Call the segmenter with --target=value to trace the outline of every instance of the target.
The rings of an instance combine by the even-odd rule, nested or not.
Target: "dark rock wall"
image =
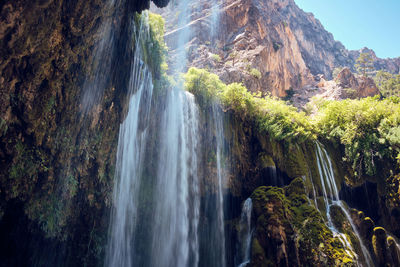
[[[101,265],[106,238],[108,221],[106,214],[110,203],[119,125],[122,117],[126,94],[125,90],[128,79],[130,44],[129,28],[133,11],[140,11],[149,6],[149,0],[118,1],[117,8],[107,8],[107,0],[84,1],[80,0],[57,1],[49,0],[28,1],[22,0],[0,2],[0,207],[1,241],[0,266],[35,265],[42,266]],[[111,17],[115,33],[115,45],[109,55],[113,66],[101,97],[88,114],[82,113],[81,100],[85,80],[90,79],[94,52],[101,39],[101,25]],[[159,6],[166,6],[167,0],[153,1]]]

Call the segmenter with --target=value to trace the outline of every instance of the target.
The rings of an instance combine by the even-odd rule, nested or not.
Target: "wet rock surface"
[[[129,18],[133,11],[140,11],[149,5],[149,1],[128,1],[116,8],[109,7],[107,0],[85,1],[78,0],[64,1],[20,1],[2,1],[0,5],[0,157],[0,219],[3,218],[1,247],[13,248],[2,250],[0,254],[0,266],[31,265],[42,264],[50,266],[73,265],[101,265],[108,222],[106,214],[109,206],[119,127],[125,103],[128,62],[114,57],[117,53],[125,56],[127,51]],[[108,51],[113,68],[101,97],[88,114],[84,114],[81,100],[85,81],[93,72],[93,55],[101,40],[103,23],[113,17],[112,26],[116,30],[114,51]],[[47,247],[54,257],[42,257],[47,251],[41,247]],[[165,6],[169,1],[153,1],[160,6]]]

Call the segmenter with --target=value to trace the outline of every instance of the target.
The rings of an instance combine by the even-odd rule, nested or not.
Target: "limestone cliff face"
[[[128,19],[133,11],[140,11],[149,6],[149,0],[116,1],[118,8],[110,8],[107,0],[91,1],[82,0],[52,1],[7,0],[0,3],[0,175],[0,233],[1,237],[0,266],[26,266],[32,265],[63,266],[100,265],[108,221],[104,215],[110,202],[109,194],[111,190],[117,144],[119,124],[121,120],[126,96],[125,87],[128,78],[129,62],[123,58],[129,51],[128,26],[132,22]],[[82,98],[85,80],[93,80],[93,57],[102,37],[104,22],[112,19],[115,44],[107,55],[113,67],[106,80],[102,96],[86,116],[82,111]],[[155,0],[156,5],[163,6],[169,1]],[[43,255],[52,251],[51,256]]]
[[[327,80],[331,79],[333,69],[340,66],[352,68],[359,54],[368,50],[349,51],[339,42],[335,41],[331,33],[327,32],[319,21],[310,13],[306,13],[297,6],[294,0],[229,0],[219,4],[219,20],[217,24],[213,23],[212,0],[204,0],[193,3],[191,21],[187,26],[193,34],[191,39],[187,46],[189,53],[189,65],[199,67],[207,67],[217,74],[226,82],[243,82],[251,91],[271,92],[275,96],[285,97],[290,89],[303,95],[303,89],[310,86],[315,87],[319,80],[318,75],[322,75]],[[166,18],[168,31],[166,37],[167,44],[173,51],[176,47],[176,38],[180,29],[173,29],[176,24],[173,8],[160,11]],[[373,55],[375,62],[375,68],[387,70],[394,73],[399,73],[400,59],[380,59]]]

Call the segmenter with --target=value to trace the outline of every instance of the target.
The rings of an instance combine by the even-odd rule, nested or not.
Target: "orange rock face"
[[[297,6],[293,0],[226,0],[218,6],[219,21],[213,24],[212,13],[212,0],[201,0],[191,4],[191,19],[188,25],[191,36],[186,46],[188,53],[188,65],[207,69],[219,75],[225,83],[238,82],[244,83],[249,90],[256,92],[271,93],[276,96],[285,97],[290,90],[307,98],[304,94],[305,88],[314,87],[321,74],[326,80],[332,79],[332,72],[335,67],[346,66],[353,70],[354,63],[360,52],[356,51],[349,51],[339,42],[335,41],[331,33],[327,32],[316,18],[310,13],[306,13]],[[166,41],[173,58],[180,29],[176,29],[177,21],[176,8],[172,4],[164,10],[154,10],[162,14],[166,21],[167,32]],[[383,60],[376,58],[377,69],[386,69],[392,72],[399,71],[400,61],[395,59]],[[372,94],[373,90],[367,85],[366,94]]]
[[[362,76],[356,77],[348,68],[344,68],[338,75],[337,80],[338,85],[343,89],[342,94],[342,98],[358,98],[362,97],[373,96],[379,94],[379,91],[372,78]],[[347,89],[352,89],[350,93]]]

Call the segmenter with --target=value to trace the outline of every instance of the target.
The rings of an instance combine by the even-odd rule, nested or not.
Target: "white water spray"
[[[334,226],[330,213],[330,208],[332,205],[336,205],[341,208],[352,228],[360,244],[360,245],[365,263],[368,266],[373,266],[372,259],[370,254],[363,242],[359,233],[347,209],[339,198],[339,194],[335,178],[331,160],[326,150],[317,141],[316,146],[317,148],[316,153],[318,169],[320,174],[320,179],[324,201],[326,209],[326,213],[328,220],[328,226],[336,237],[337,235],[345,247],[349,256],[354,254],[352,247],[349,241],[345,235],[337,230]]]
[[[247,266],[250,262],[251,245],[252,233],[251,224],[252,202],[251,198],[247,198],[243,205],[240,222],[239,223],[239,238],[238,249],[239,263],[240,261],[239,267],[243,267]]]
[[[130,97],[128,113],[120,128],[118,146],[115,178],[113,194],[113,208],[111,216],[109,239],[106,255],[106,266],[132,266],[134,262],[132,251],[134,250],[133,245],[133,235],[136,224],[138,205],[138,191],[140,187],[140,179],[143,169],[143,162],[146,152],[145,147],[148,136],[148,126],[150,117],[151,103],[153,88],[151,73],[141,59],[142,52],[139,43],[137,43],[134,57],[132,65],[128,90]],[[139,29],[138,39],[144,38],[148,35],[147,20],[145,13],[141,29]]]

